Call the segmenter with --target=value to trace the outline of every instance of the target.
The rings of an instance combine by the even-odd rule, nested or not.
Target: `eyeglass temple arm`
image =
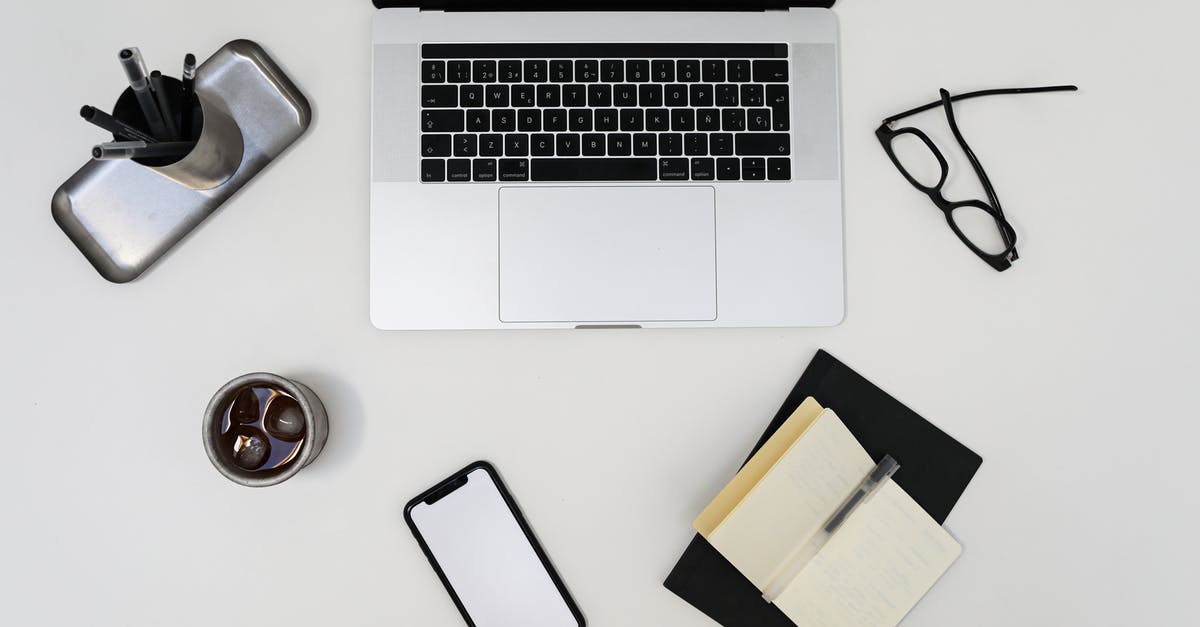
[[[993,95],[1039,93],[1065,91],[1077,91],[1079,87],[1072,85],[1051,86],[1024,88],[1012,88],[983,90],[954,95],[949,99],[953,102],[973,98]],[[900,119],[943,106],[941,99],[930,103],[886,118],[883,122],[886,126]]]

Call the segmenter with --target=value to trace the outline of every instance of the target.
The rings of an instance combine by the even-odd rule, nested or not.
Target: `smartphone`
[[[420,546],[468,625],[479,627],[585,627],[585,620],[493,466],[482,460],[470,465],[411,500],[405,507],[405,519]]]

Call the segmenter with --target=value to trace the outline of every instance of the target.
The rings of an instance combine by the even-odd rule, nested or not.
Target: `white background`
[[[707,619],[660,586],[691,535],[689,522],[735,470],[818,346],[829,350],[981,454],[986,462],[946,524],[965,546],[964,556],[907,619],[907,625],[1183,625],[1195,621],[1197,388],[1200,308],[1197,189],[1197,9],[1182,1],[845,1],[836,9],[842,20],[848,315],[841,327],[819,330],[383,333],[367,321],[369,2],[354,1],[126,0],[119,2],[10,2],[0,22],[5,146],[0,173],[0,355],[4,453],[0,457],[0,625],[458,625],[461,620],[401,520],[406,499],[477,457],[495,462],[593,625],[706,625]],[[110,107],[123,80],[114,55],[121,46],[139,44],[152,65],[173,73],[185,51],[205,56],[239,36],[260,41],[315,103],[315,124],[303,140],[143,279],[120,287],[100,280],[49,217],[50,195],[102,136],[76,117],[81,103]],[[933,208],[894,171],[872,135],[882,116],[934,99],[938,86],[956,90],[1062,82],[1080,84],[1077,94],[998,97],[961,104],[960,124],[992,176],[1021,240],[1022,259],[999,275],[965,251]],[[200,443],[200,416],[210,396],[226,379],[253,370],[271,370],[312,385],[329,407],[332,435],[319,461],[283,486],[254,491],[233,485],[211,469]],[[932,112],[913,121],[945,138],[944,119]],[[979,194],[960,176],[952,196]]]

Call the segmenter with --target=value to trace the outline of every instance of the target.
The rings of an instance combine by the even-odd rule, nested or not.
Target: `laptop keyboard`
[[[422,45],[421,180],[428,183],[461,182],[731,181],[785,181],[791,179],[789,63],[787,44],[655,44],[651,43],[567,44],[426,44]]]

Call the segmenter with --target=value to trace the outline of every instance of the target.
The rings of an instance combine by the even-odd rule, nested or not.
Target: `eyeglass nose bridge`
[[[949,166],[945,157],[929,137],[922,130],[912,127],[905,127],[898,129],[891,129],[886,124],[877,129],[877,136],[890,159],[906,180],[918,190],[936,199],[941,197],[941,190],[948,177]],[[924,185],[912,176],[898,157],[893,146],[894,141],[904,135],[911,135],[917,137],[928,149],[938,162],[940,169],[940,177],[936,184],[929,186]]]

